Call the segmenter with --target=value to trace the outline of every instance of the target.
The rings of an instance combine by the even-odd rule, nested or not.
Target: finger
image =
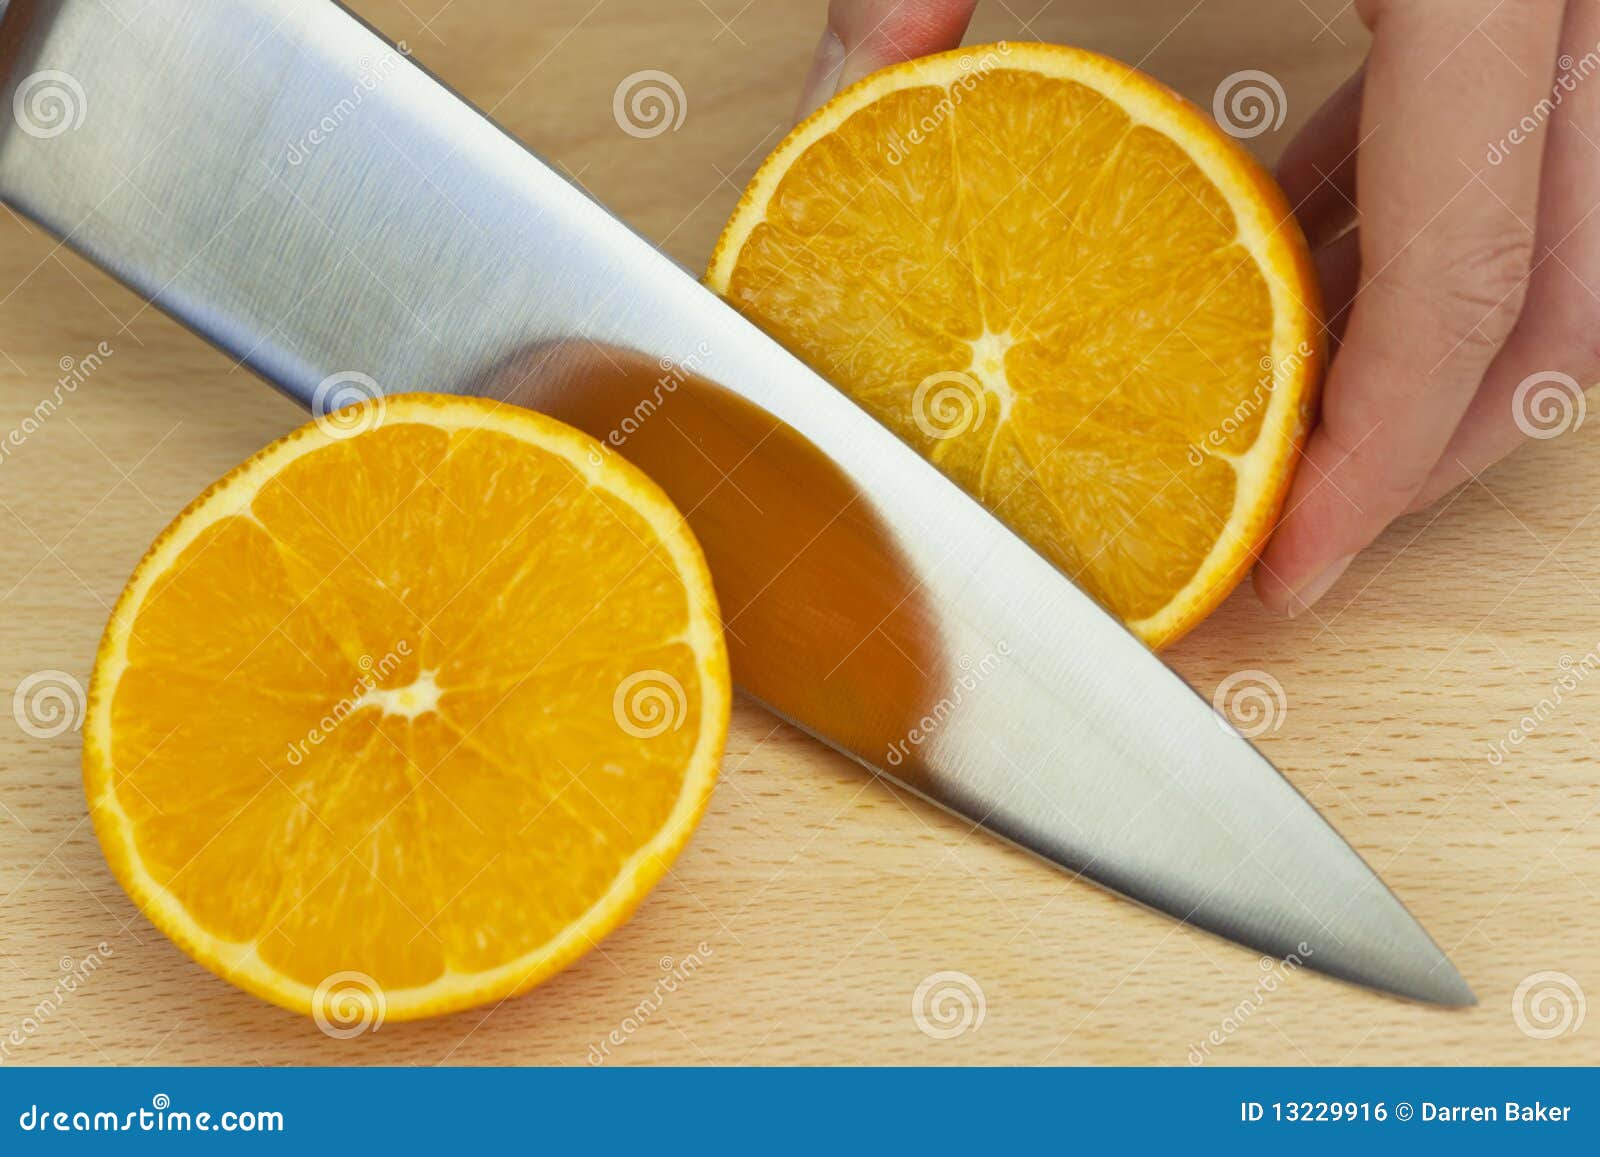
[[[1363,17],[1375,26],[1363,100],[1357,191],[1361,212],[1362,285],[1326,386],[1321,422],[1310,438],[1281,522],[1257,571],[1256,589],[1268,606],[1292,616],[1310,606],[1421,489],[1517,316],[1530,264],[1543,132],[1495,168],[1482,165],[1484,143],[1518,120],[1548,90],[1554,71],[1562,9],[1558,0],[1454,0],[1446,5],[1404,0],[1363,0]]]
[[[1586,82],[1600,62],[1600,5],[1580,4],[1569,7],[1562,38],[1562,54],[1550,104],[1534,110],[1535,117],[1548,117],[1550,135],[1545,145],[1534,268],[1523,313],[1411,509],[1423,509],[1530,438],[1549,439],[1573,428],[1583,415],[1581,389],[1600,378],[1600,253],[1600,132],[1600,89]],[[1505,136],[1489,145],[1489,163],[1501,163],[1509,150],[1528,147]]]
[[[1360,262],[1360,235],[1358,230],[1350,230],[1335,239],[1312,255],[1318,274],[1327,319],[1325,323],[1330,337],[1337,343],[1342,341],[1351,308],[1359,286]]]
[[[978,0],[830,0],[827,28],[820,39],[797,107],[796,120],[802,119],[845,87],[887,65],[959,46]]]
[[[1313,249],[1319,248],[1346,230],[1356,218],[1356,159],[1360,134],[1361,97],[1366,65],[1362,66],[1316,110],[1287,146],[1278,163],[1276,175]]]

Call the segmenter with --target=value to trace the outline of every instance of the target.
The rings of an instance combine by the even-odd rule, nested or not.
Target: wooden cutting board
[[[84,812],[75,732],[40,740],[0,720],[0,1059],[7,1063],[623,1063],[646,1062],[1158,1063],[1341,1063],[1600,1062],[1600,1011],[1575,1031],[1539,1040],[1521,1029],[1512,998],[1527,977],[1554,970],[1600,998],[1600,794],[1596,766],[1600,679],[1576,683],[1497,764],[1486,756],[1600,640],[1600,421],[1526,450],[1438,509],[1403,520],[1363,557],[1313,618],[1275,622],[1243,590],[1169,659],[1205,695],[1235,671],[1266,671],[1283,686],[1286,709],[1261,746],[1382,874],[1450,953],[1483,1001],[1472,1011],[1440,1011],[1381,998],[1303,971],[1267,973],[1255,955],[1074,882],[892,789],[747,703],[737,705],[722,781],[702,828],[671,876],[625,929],[544,989],[499,1007],[341,1040],[231,988],[190,962],[139,915],[108,874]],[[0,429],[24,433],[0,444],[1,692],[48,668],[86,678],[109,605],[150,539],[209,481],[303,419],[297,408],[27,224],[0,213]],[[687,266],[700,269],[745,180],[781,136],[822,21],[823,0],[368,0],[356,9]],[[1271,71],[1288,94],[1286,125],[1251,142],[1268,159],[1363,54],[1366,36],[1343,0],[1077,3],[987,0],[968,42],[1005,38],[1073,41],[1138,63],[1207,107],[1221,78],[1244,67]],[[682,83],[688,110],[678,131],[636,140],[612,120],[612,93],[625,75],[660,68]],[[912,1000],[930,976],[961,972],[973,1024],[942,1039],[919,1030]],[[112,351],[48,419],[34,423],[35,405],[103,342]],[[97,967],[57,1004],[56,983],[93,953]]]

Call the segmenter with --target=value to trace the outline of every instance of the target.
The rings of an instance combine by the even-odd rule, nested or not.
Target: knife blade
[[[1074,873],[1190,924],[1371,988],[1446,1005],[1474,1002],[1466,983],[1401,902],[1276,769],[1088,596],[895,437],[576,188],[341,7],[324,0],[237,0],[225,6],[154,0],[132,9],[100,0],[0,1],[0,75],[14,115],[0,125],[0,198],[317,413],[359,395],[422,389],[481,393],[532,406],[575,424],[648,470],[685,512],[712,563],[739,685],[776,713],[921,796]]]

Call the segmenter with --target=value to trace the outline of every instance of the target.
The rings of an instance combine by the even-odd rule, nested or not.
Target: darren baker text
[[[1529,1104],[1506,1102],[1501,1105],[1447,1105],[1424,1101],[1419,1104],[1418,1119],[1424,1122],[1465,1122],[1554,1123],[1570,1121],[1570,1106],[1551,1106],[1536,1102]]]

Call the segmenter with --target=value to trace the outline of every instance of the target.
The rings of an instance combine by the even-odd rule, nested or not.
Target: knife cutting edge
[[[319,410],[354,393],[423,390],[481,393],[529,405],[578,426],[649,471],[688,516],[716,576],[736,679],[755,699],[875,771],[1033,853],[1146,905],[1249,946],[1376,989],[1446,1005],[1472,1004],[1472,992],[1414,917],[1275,768],[1088,596],[883,427],[391,45],[330,0],[238,0],[225,6],[151,0],[125,19],[102,0],[0,0],[0,72],[15,115],[0,122],[0,197],[301,403]]]

